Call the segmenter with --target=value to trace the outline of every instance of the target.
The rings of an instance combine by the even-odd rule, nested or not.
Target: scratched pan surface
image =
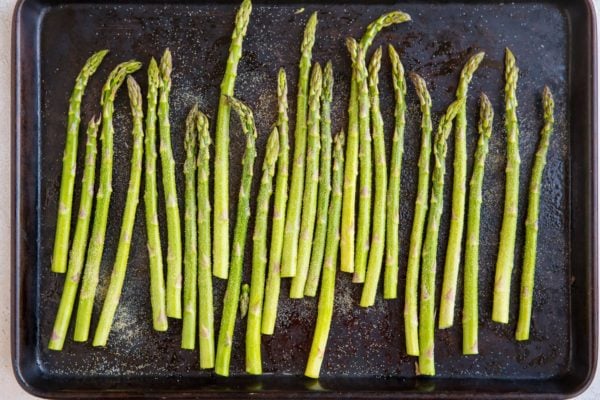
[[[492,101],[496,115],[485,174],[481,232],[480,287],[480,356],[461,356],[461,282],[454,328],[436,331],[436,379],[415,378],[415,359],[405,355],[402,314],[403,290],[398,300],[385,301],[379,296],[375,306],[366,310],[357,306],[361,289],[345,274],[338,273],[333,323],[320,381],[302,378],[316,316],[316,299],[288,300],[289,281],[284,282],[275,335],[262,337],[264,376],[255,378],[244,375],[244,320],[237,319],[230,379],[223,379],[198,369],[198,353],[179,349],[181,323],[171,319],[168,333],[157,333],[151,329],[143,202],[138,209],[127,278],[107,348],[67,341],[63,352],[50,352],[47,346],[64,278],[50,272],[50,267],[68,98],[77,72],[91,52],[105,47],[112,50],[90,83],[82,104],[83,122],[98,114],[100,89],[110,69],[123,60],[135,58],[146,64],[168,47],[173,51],[173,80],[171,118],[178,187],[182,192],[183,126],[186,113],[195,102],[214,120],[219,86],[226,59],[237,2],[64,2],[25,0],[15,14],[14,124],[13,361],[19,381],[33,393],[54,397],[143,395],[242,397],[251,392],[257,397],[457,397],[562,397],[580,392],[594,374],[596,344],[596,299],[593,238],[595,221],[593,176],[595,132],[592,37],[594,23],[589,3],[560,1],[504,3],[482,2],[329,2],[325,4],[264,1],[254,5],[236,85],[236,95],[254,109],[259,132],[256,177],[263,157],[267,133],[275,118],[276,73],[280,66],[288,71],[293,122],[300,42],[305,22],[312,11],[319,11],[318,35],[313,54],[315,62],[333,61],[335,73],[333,125],[335,132],[346,126],[350,67],[343,38],[361,35],[368,23],[381,14],[401,7],[414,21],[382,31],[372,46],[395,44],[407,70],[420,73],[428,83],[433,100],[434,125],[453,98],[460,70],[468,57],[480,50],[487,54],[472,83],[468,104],[469,177],[476,138],[478,95],[484,91]],[[516,55],[521,72],[518,90],[522,164],[519,222],[510,322],[504,326],[490,322],[493,277],[503,206],[506,133],[503,128],[503,54],[508,45]],[[531,340],[521,344],[514,341],[529,175],[541,123],[541,90],[548,84],[556,97],[556,124],[542,186],[538,257]],[[96,323],[114,258],[129,171],[131,121],[126,94],[122,89],[116,99],[114,189],[92,329]],[[400,288],[404,288],[408,241],[416,189],[420,114],[413,86],[409,83],[406,137],[401,196]],[[236,202],[244,140],[236,117],[231,129],[231,216]],[[389,152],[393,120],[393,97],[387,53],[381,75],[382,104]],[[451,140],[438,261],[442,266],[448,229],[453,147]],[[219,321],[225,282],[215,279],[216,328]],[[251,240],[246,246],[245,281],[249,279]],[[163,246],[166,242],[163,200],[160,196]],[[145,72],[134,74],[145,90]],[[79,199],[79,170],[75,204]]]

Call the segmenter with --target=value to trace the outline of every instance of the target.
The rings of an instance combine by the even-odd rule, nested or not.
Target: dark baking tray
[[[577,395],[590,383],[595,371],[597,343],[596,234],[596,91],[595,24],[591,1],[455,2],[426,1],[329,2],[256,1],[245,44],[235,93],[254,108],[259,131],[259,161],[263,155],[266,133],[274,118],[276,70],[282,65],[289,72],[291,110],[295,109],[295,92],[301,33],[309,13],[317,9],[321,13],[313,59],[322,62],[333,59],[336,79],[333,126],[336,131],[345,125],[350,66],[343,40],[348,35],[359,36],[370,21],[384,12],[399,8],[413,16],[413,22],[382,31],[374,45],[393,43],[398,47],[407,70],[420,72],[428,82],[434,99],[434,122],[453,98],[460,67],[475,50],[488,53],[474,79],[468,104],[470,155],[475,148],[478,94],[484,90],[491,98],[497,115],[486,169],[482,227],[480,356],[461,356],[460,311],[453,328],[436,332],[436,379],[415,378],[415,359],[405,356],[402,320],[403,296],[391,302],[378,298],[376,306],[365,311],[356,305],[361,291],[346,274],[339,274],[333,325],[320,381],[302,378],[316,314],[316,300],[291,301],[283,295],[275,336],[263,338],[264,377],[249,377],[243,373],[243,321],[237,321],[231,378],[225,379],[197,368],[197,353],[179,350],[180,323],[172,320],[167,334],[151,330],[143,210],[140,206],[125,287],[107,349],[68,341],[63,352],[49,352],[47,344],[64,277],[49,270],[68,97],[79,68],[92,51],[107,47],[112,51],[90,83],[82,107],[84,122],[97,113],[100,88],[109,70],[119,61],[134,57],[146,63],[170,46],[174,56],[172,105],[173,145],[179,168],[182,164],[182,132],[185,114],[196,100],[213,117],[237,2],[199,1],[163,3],[150,1],[106,2],[23,0],[16,7],[13,30],[13,145],[12,330],[13,364],[18,381],[29,392],[45,397],[192,396],[204,398],[284,397],[363,398],[431,397],[460,398],[559,398]],[[519,344],[513,339],[518,302],[512,301],[510,324],[501,325],[490,322],[492,284],[503,200],[505,140],[502,120],[503,56],[506,45],[516,53],[521,71],[519,86],[522,167],[520,220],[512,299],[517,299],[528,175],[541,124],[540,93],[546,83],[556,96],[556,125],[543,182],[538,265],[531,341]],[[112,265],[127,181],[130,150],[130,120],[126,96],[123,90],[117,97],[115,121],[115,184],[94,324]],[[408,115],[401,199],[401,287],[404,283],[408,232],[412,219],[419,137],[419,114],[413,87],[408,85]],[[233,200],[239,184],[239,164],[244,140],[233,117],[231,151]],[[391,132],[393,101],[387,61],[382,72],[382,101],[388,141]],[[440,260],[444,255],[449,216],[446,206],[440,241]],[[225,282],[216,279],[217,328]],[[145,86],[144,71],[134,75]],[[447,181],[453,174],[450,160]],[[181,168],[177,179],[182,190]]]

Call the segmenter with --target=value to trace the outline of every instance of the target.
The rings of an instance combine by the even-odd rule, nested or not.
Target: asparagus
[[[386,248],[384,282],[384,299],[397,299],[399,264],[399,215],[401,175],[402,162],[404,150],[404,133],[406,121],[405,117],[406,109],[406,84],[403,65],[394,47],[390,44],[388,48],[391,63],[395,97],[395,124],[390,163],[390,173],[388,185],[386,204]]]
[[[262,310],[265,286],[265,276],[267,260],[267,234],[269,207],[270,198],[272,193],[272,181],[278,157],[279,148],[278,128],[274,127],[267,143],[266,153],[263,165],[263,172],[257,201],[256,220],[254,228],[252,265],[246,337],[246,373],[257,375],[262,374],[261,341],[261,328]]]
[[[516,90],[519,71],[514,56],[510,50],[506,48],[505,67],[505,109],[505,125],[507,133],[507,157],[504,213],[500,235],[499,249],[496,267],[492,316],[492,320],[501,323],[508,323],[509,315],[510,292],[512,272],[514,263],[514,252],[517,220],[518,214],[519,182],[520,167],[519,144],[518,138],[519,130],[517,115],[517,103]]]
[[[418,317],[418,288],[420,268],[420,259],[423,241],[423,237],[428,208],[428,204],[430,172],[430,161],[432,141],[432,133],[431,110],[432,102],[425,80],[415,73],[411,73],[410,77],[414,85],[419,98],[422,115],[421,128],[422,132],[420,154],[418,162],[419,173],[417,187],[417,195],[415,205],[413,222],[410,239],[405,292],[404,318],[406,347],[408,355],[419,356]]]
[[[435,159],[432,180],[432,190],[427,220],[427,228],[422,250],[421,283],[420,311],[419,316],[419,351],[418,374],[423,375],[435,375],[434,350],[435,304],[435,278],[436,274],[438,237],[440,221],[443,210],[443,195],[445,168],[445,160],[447,149],[447,141],[452,129],[452,122],[461,107],[461,100],[455,100],[448,108],[439,123],[435,139],[434,152]]]
[[[98,282],[99,269],[104,248],[104,244],[112,187],[113,147],[113,140],[114,130],[113,123],[114,101],[116,94],[126,77],[141,68],[141,63],[134,61],[128,61],[117,66],[110,74],[102,90],[101,104],[102,108],[102,129],[100,139],[102,143],[102,151],[99,182],[97,193],[91,237],[88,247],[87,256],[79,299],[74,336],[75,341],[82,342],[87,340],[89,335],[89,329],[96,290]]]
[[[246,283],[243,283],[241,287],[241,291],[239,303],[240,314],[240,318],[243,319],[245,318],[248,312],[249,301],[250,291],[250,285]]]
[[[302,298],[308,273],[315,225],[319,176],[320,132],[320,112],[322,85],[322,72],[320,64],[316,63],[313,68],[311,76],[309,98],[308,127],[308,134],[305,172],[306,178],[303,192],[301,225],[298,243],[298,250],[296,274],[291,282],[290,298]]]
[[[70,234],[73,197],[76,169],[76,165],[80,120],[80,111],[81,103],[89,78],[94,74],[109,50],[102,50],[93,54],[86,62],[76,79],[74,88],[69,101],[69,105],[66,140],[64,152],[57,218],[51,270],[58,273],[65,273],[67,269],[68,253]]]
[[[464,227],[466,191],[467,155],[466,131],[467,127],[466,106],[468,87],[474,73],[483,59],[485,53],[481,52],[471,57],[462,70],[456,94],[456,98],[461,101],[461,107],[457,115],[455,125],[455,139],[452,208],[448,243],[446,253],[443,281],[440,303],[439,324],[440,329],[448,328],[453,325],[455,305],[457,280],[458,276]]]
[[[234,233],[230,268],[228,281],[223,303],[223,310],[218,339],[216,356],[215,373],[224,376],[229,376],[229,369],[234,329],[239,302],[244,256],[244,250],[248,225],[248,221],[250,217],[250,192],[253,176],[253,168],[256,155],[255,142],[257,135],[253,114],[249,107],[233,97],[227,97],[229,104],[239,116],[243,130],[247,137],[246,147],[242,162],[243,166],[242,173],[242,179],[237,208],[237,218]]]
[[[190,111],[186,119],[186,128],[184,142],[186,157],[184,164],[185,188],[184,241],[184,277],[183,300],[183,318],[181,344],[181,348],[191,350],[195,348],[197,313],[198,257],[197,206],[196,191],[197,147],[197,136],[196,127],[198,108],[197,103]]]
[[[106,346],[122,290],[127,268],[127,264],[131,245],[131,241],[139,197],[142,171],[143,148],[143,100],[140,87],[132,76],[128,76],[127,83],[133,121],[132,135],[133,139],[133,146],[130,175],[125,207],[122,217],[121,231],[114,264],[108,288],[93,341],[93,346]]]
[[[300,222],[305,174],[305,164],[307,141],[307,97],[312,54],[312,48],[314,44],[317,24],[317,14],[315,11],[307,22],[301,47],[302,56],[300,61],[297,102],[297,107],[294,145],[295,145],[291,179],[285,224],[283,252],[281,262],[281,277],[294,277],[296,273],[298,250],[298,239],[300,228]]]
[[[340,236],[340,223],[342,203],[342,190],[344,174],[344,157],[343,153],[344,135],[342,131],[335,139],[333,162],[332,183],[332,194],[328,212],[327,238],[324,259],[323,274],[319,299],[317,320],[311,348],[305,371],[306,376],[312,378],[318,378],[325,352],[333,312],[337,258]]]
[[[285,70],[283,68],[279,70],[278,83],[278,115],[277,126],[279,134],[279,151],[275,192],[274,197],[274,206],[268,271],[263,309],[262,326],[261,330],[263,334],[271,335],[274,331],[280,290],[280,269],[283,244],[287,199],[289,160],[288,121],[287,82]]]
[[[319,190],[317,204],[317,212],[315,232],[312,248],[309,270],[304,291],[304,295],[312,297],[316,295],[322,268],[328,219],[328,206],[330,201],[331,185],[331,155],[332,151],[331,124],[331,106],[333,91],[333,68],[330,60],[325,67],[323,77],[323,87],[321,95],[321,156],[319,168]]]
[[[236,17],[225,71],[221,86],[215,133],[215,168],[214,191],[214,223],[213,254],[213,273],[217,278],[227,279],[229,268],[229,141],[230,105],[226,97],[233,96],[239,61],[242,55],[242,46],[252,10],[251,0],[243,0]]]
[[[100,120],[92,118],[89,122],[86,133],[87,137],[85,159],[79,208],[78,217],[71,249],[67,273],[58,310],[56,316],[52,333],[48,347],[52,350],[62,351],[71,317],[83,265],[89,230],[89,226],[93,200],[97,146],[97,134]]]
[[[482,200],[482,189],[486,156],[488,152],[488,143],[492,132],[493,110],[490,101],[486,95],[482,93],[481,98],[479,127],[479,137],[475,154],[474,165],[470,184],[465,253],[464,285],[463,326],[463,355],[478,354],[478,300],[479,246],[480,212]]]
[[[526,230],[523,265],[521,280],[520,302],[518,323],[516,333],[516,339],[520,341],[529,339],[533,292],[537,245],[538,224],[539,206],[542,178],[547,156],[550,138],[553,131],[554,121],[554,101],[549,88],[545,87],[543,93],[544,125],[540,133],[540,140],[533,164],[529,192],[529,200],[526,223]]]
[[[371,249],[369,254],[368,265],[365,282],[363,288],[360,305],[364,307],[372,306],[374,304],[381,272],[385,248],[385,244],[387,181],[387,170],[383,121],[380,109],[379,92],[378,86],[379,80],[378,76],[381,64],[382,48],[378,47],[369,64],[369,91],[371,107],[371,116],[373,127],[373,134],[375,165],[375,194],[373,206],[373,224],[371,240]]]

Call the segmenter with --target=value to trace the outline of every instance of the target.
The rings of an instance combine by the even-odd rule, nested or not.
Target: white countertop
[[[11,227],[10,192],[10,141],[10,135],[11,129],[10,120],[11,76],[11,36],[12,14],[16,0],[0,0],[0,110],[3,110],[0,117],[0,132],[4,132],[0,141],[4,145],[0,145],[0,187],[6,188],[0,191],[0,237],[5,239],[0,241],[0,259],[4,261],[0,270],[0,397],[15,400],[30,399],[34,398],[23,391],[17,383],[12,372],[10,348],[10,248]],[[586,400],[600,399],[600,374],[597,373],[591,387],[577,399]],[[598,10],[600,6],[600,0],[594,0]]]

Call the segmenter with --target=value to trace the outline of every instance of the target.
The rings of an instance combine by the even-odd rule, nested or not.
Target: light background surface
[[[11,77],[11,36],[12,14],[16,0],[0,0],[0,111],[0,153],[0,187],[6,188],[0,191],[0,239],[0,260],[4,260],[3,265],[0,270],[0,397],[6,399],[20,400],[34,398],[23,391],[17,383],[12,372],[10,348],[10,239],[11,236],[10,213],[10,134],[11,130],[10,121]],[[591,387],[577,399],[585,400],[600,399],[600,374],[597,373]],[[600,5],[600,0],[594,0],[597,11]]]

